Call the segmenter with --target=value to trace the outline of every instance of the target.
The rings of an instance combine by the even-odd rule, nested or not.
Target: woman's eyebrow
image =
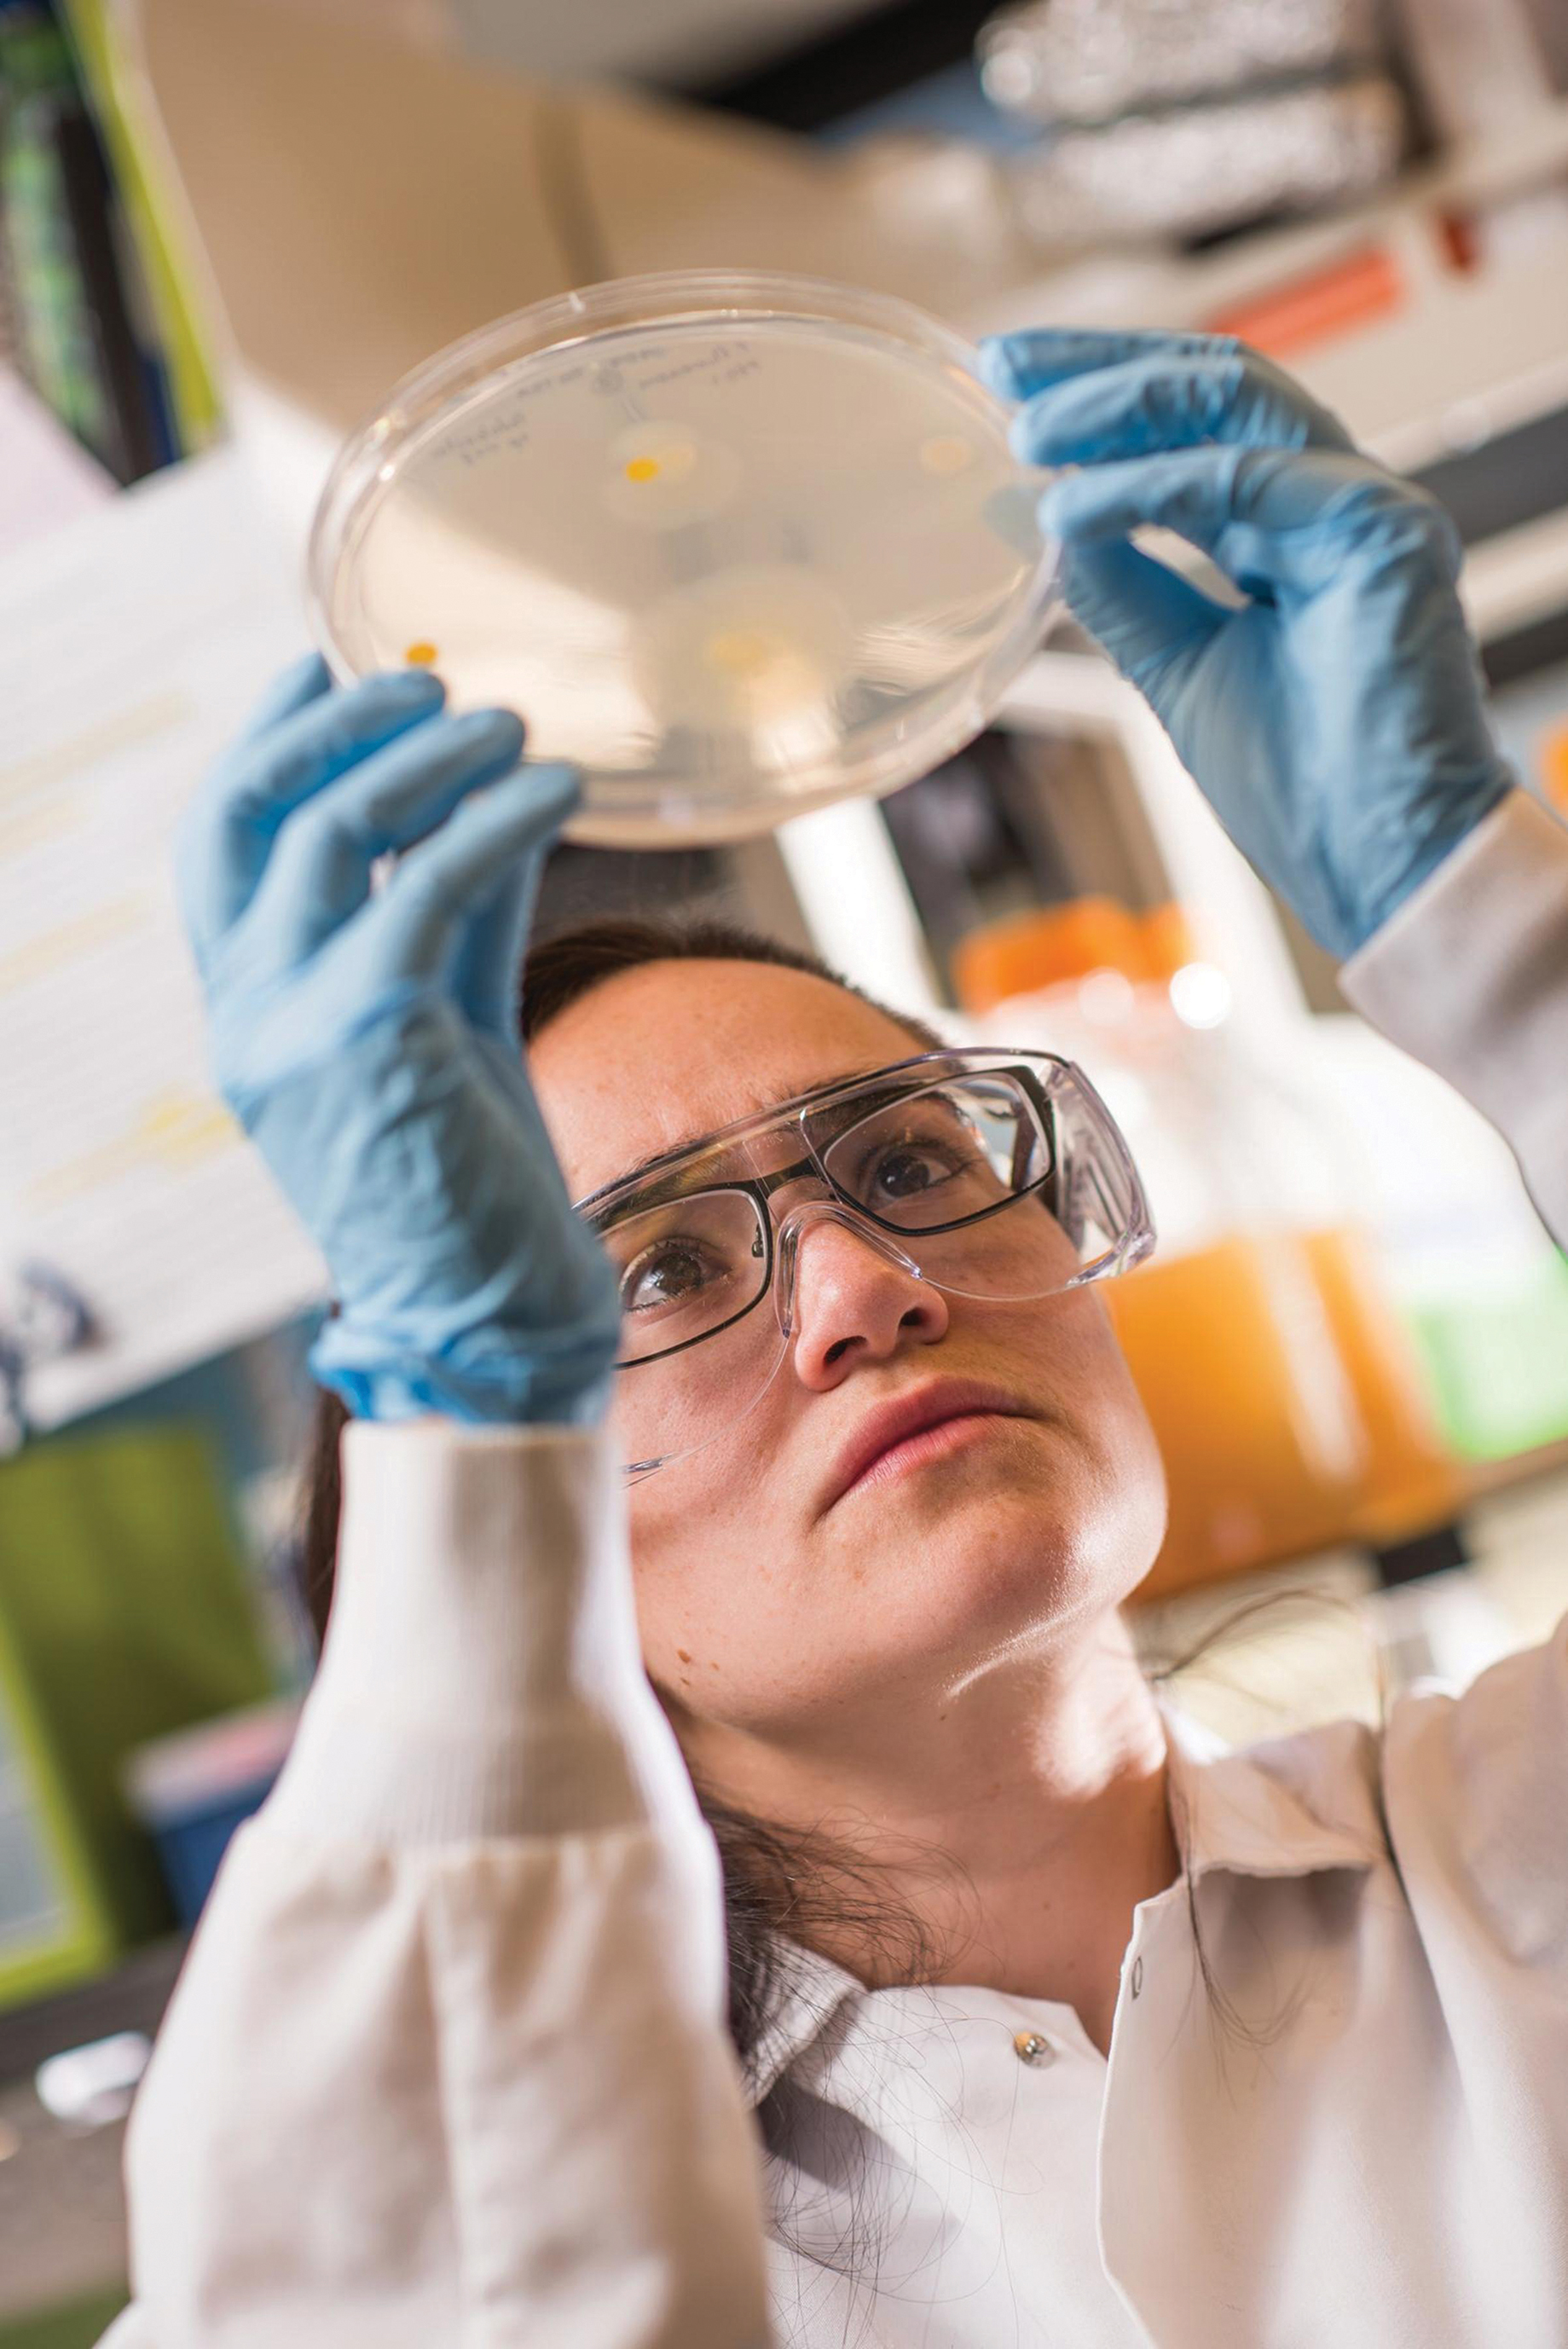
[[[596,1192],[622,1186],[686,1152],[701,1148],[705,1143],[723,1134],[725,1127],[691,1136],[686,1142],[669,1144],[641,1158],[607,1183],[593,1187]],[[821,1080],[810,1092],[853,1082],[859,1078],[871,1076],[890,1064],[880,1060],[868,1061]],[[759,1102],[753,1110],[740,1112],[739,1118],[727,1122],[727,1125],[746,1123],[802,1099],[799,1092]],[[671,1182],[679,1182],[681,1170],[670,1168]]]
[[[744,1178],[756,1170],[743,1164],[727,1164],[728,1153],[717,1152],[712,1163],[677,1163],[660,1174],[655,1173],[639,1192],[634,1202],[625,1202],[616,1217],[634,1206],[639,1212]],[[615,1185],[617,1190],[637,1179],[644,1167],[637,1167]],[[643,1166],[657,1166],[657,1160],[643,1162]]]

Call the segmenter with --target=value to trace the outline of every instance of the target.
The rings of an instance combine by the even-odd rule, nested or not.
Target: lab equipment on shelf
[[[0,1459],[21,1448],[28,1431],[26,1387],[29,1371],[89,1346],[96,1332],[92,1312],[69,1279],[52,1266],[36,1259],[22,1263],[9,1278],[0,1277]]]
[[[1385,67],[1381,25],[1368,0],[1205,1],[1178,9],[1150,0],[1037,0],[1004,9],[983,29],[976,47],[984,88],[994,104],[1040,128],[1040,139],[1004,165],[1020,223],[1047,250],[1133,236],[1170,241],[1346,202],[1379,187],[1396,173],[1406,144],[1406,112],[1399,84]]]
[[[1380,58],[1382,27],[1373,0],[1203,0],[1174,9],[1164,0],[1026,0],[1000,10],[983,28],[975,47],[985,89],[995,103],[1047,124],[1101,125],[1120,115],[1167,109],[1194,100],[1334,75]]]

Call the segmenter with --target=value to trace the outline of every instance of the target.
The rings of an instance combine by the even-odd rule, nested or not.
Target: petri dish
[[[584,801],[570,833],[593,844],[657,847],[740,838],[852,793],[883,794],[927,771],[980,730],[1042,635],[1053,600],[1058,557],[1034,519],[1042,478],[1017,464],[1006,443],[1009,409],[977,379],[973,348],[944,326],[899,300],[787,275],[700,271],[626,279],[548,300],[462,339],[406,378],[342,450],[322,495],[307,557],[313,628],[342,680],[414,661],[434,666],[457,709],[500,703],[523,715],[532,757],[570,759],[584,771]]]

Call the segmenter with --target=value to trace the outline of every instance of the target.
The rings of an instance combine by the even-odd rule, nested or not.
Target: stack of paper
[[[180,807],[270,675],[303,645],[297,600],[251,503],[237,460],[227,451],[165,471],[0,563],[0,1272],[36,1257],[62,1272],[88,1302],[100,1335],[92,1348],[36,1370],[27,1396],[33,1423],[47,1427],[282,1322],[324,1293],[322,1265],[209,1085],[198,995],[173,905],[168,844]]]

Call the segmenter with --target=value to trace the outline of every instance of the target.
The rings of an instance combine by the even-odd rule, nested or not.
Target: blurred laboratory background
[[[165,865],[177,808],[263,680],[304,643],[302,544],[335,449],[407,369],[460,334],[573,285],[686,266],[781,269],[903,296],[965,336],[1043,322],[1233,331],[1297,372],[1377,454],[1425,481],[1453,512],[1501,736],[1523,783],[1568,813],[1568,11],[1542,0],[0,0],[0,2349],[85,2345],[126,2297],[119,2139],[150,2039],[226,1838],[277,1771],[315,1657],[294,1574],[320,1269],[211,1095]],[[1153,1262],[1105,1291],[1168,1454],[1173,1505],[1167,1547],[1135,1609],[1140,1640],[1195,1713],[1238,1739],[1379,1706],[1423,1674],[1465,1679],[1568,1609],[1568,1275],[1494,1134],[1346,1009],[1330,967],[1223,840],[1153,719],[1064,616],[978,740],[885,801],[846,801],[741,844],[634,854],[564,845],[548,873],[542,924],[653,904],[721,909],[819,948],[853,978],[961,1035],[1061,1050],[1085,1063],[1130,1136],[1162,1234]]]

